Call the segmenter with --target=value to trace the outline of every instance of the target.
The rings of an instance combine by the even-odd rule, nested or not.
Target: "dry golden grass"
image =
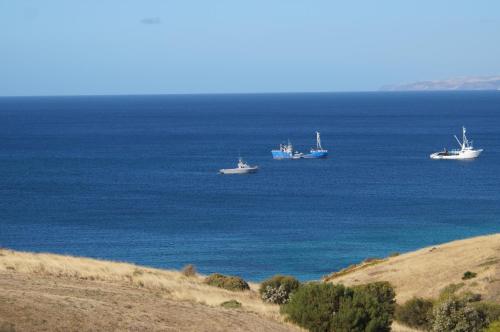
[[[199,275],[187,276],[181,272],[142,267],[132,264],[50,254],[37,254],[0,249],[0,323],[14,323],[24,331],[54,330],[59,331],[155,330],[183,331],[187,330],[206,331],[246,331],[250,330],[267,331],[299,331],[297,327],[285,323],[279,313],[279,306],[262,303],[257,291],[259,284],[250,283],[251,291],[234,292],[209,286],[203,283],[204,277]],[[500,234],[452,242],[381,260],[371,261],[351,267],[324,279],[329,282],[342,283],[347,285],[362,284],[377,281],[389,281],[395,286],[398,302],[403,302],[414,296],[435,298],[443,288],[452,283],[465,283],[459,290],[481,293],[486,300],[500,302]],[[219,304],[234,299],[243,305],[238,309],[222,309]],[[465,271],[477,272],[477,277],[465,281],[461,279]],[[392,331],[407,332],[415,331],[395,323]],[[11,319],[2,321],[2,317]]]
[[[391,331],[394,332],[419,332],[419,330],[413,329],[409,327],[403,325],[396,322],[393,322]]]
[[[327,282],[342,283],[348,285],[362,284],[377,281],[389,281],[395,286],[398,302],[402,303],[414,296],[435,298],[443,288],[452,283],[466,283],[460,291],[470,291],[482,294],[483,298],[500,303],[500,234],[493,235],[484,236],[461,240],[422,249],[417,251],[388,258],[383,261],[371,266],[365,266],[337,276],[333,275],[326,278]],[[472,271],[477,273],[477,277],[465,281],[461,279],[465,271]]]
[[[358,271],[370,266],[375,265],[382,262],[386,260],[387,259],[379,259],[375,258],[373,259],[368,259],[358,264],[354,264],[347,267],[337,272],[334,272],[324,278],[324,281],[328,282],[326,281],[332,280],[351,273]]]
[[[282,321],[282,317],[279,314],[279,306],[263,303],[256,291],[259,285],[250,283],[252,291],[233,292],[203,284],[203,276],[195,276],[187,277],[180,272],[141,267],[133,264],[105,261],[87,258],[42,253],[38,254],[0,249],[0,272],[14,272],[32,275],[37,275],[72,278],[82,280],[116,282],[129,284],[136,287],[159,291],[169,299],[189,301],[217,307],[223,302],[235,299],[241,303],[243,309],[254,312],[260,315]]]

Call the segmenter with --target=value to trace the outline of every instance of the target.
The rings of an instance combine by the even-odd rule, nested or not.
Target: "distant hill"
[[[382,91],[433,91],[472,90],[500,90],[500,76],[489,76],[487,77],[469,77],[449,79],[445,80],[425,81],[396,85],[388,85],[381,88]]]

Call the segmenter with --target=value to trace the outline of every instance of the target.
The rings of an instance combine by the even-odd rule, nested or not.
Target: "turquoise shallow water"
[[[452,93],[364,93],[86,97],[0,98],[0,246],[22,250],[55,252],[125,261],[165,268],[178,268],[193,262],[202,273],[219,272],[239,275],[252,280],[259,280],[276,273],[292,274],[303,279],[313,279],[368,257],[388,255],[454,239],[500,231],[500,92],[457,92]],[[460,134],[462,124],[467,126],[470,138],[485,151],[479,159],[467,162],[429,160],[430,152],[456,146],[452,134]],[[315,130],[321,130],[324,147],[329,149],[330,158],[323,160],[273,161],[269,151],[288,139],[302,152],[315,145]],[[216,170],[234,165],[239,154],[261,167],[260,173],[249,176],[220,176]]]

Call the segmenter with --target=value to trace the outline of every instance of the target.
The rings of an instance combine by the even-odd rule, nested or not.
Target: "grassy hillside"
[[[326,282],[342,283],[346,285],[362,284],[377,281],[389,281],[395,286],[398,302],[403,302],[414,296],[435,298],[443,288],[452,283],[461,285],[461,291],[470,291],[481,294],[485,300],[500,302],[500,234],[484,236],[461,240],[425,248],[412,252],[381,260],[370,261],[335,273],[325,278]],[[476,277],[466,280],[461,280],[466,270],[477,273]]]
[[[232,292],[205,285],[201,276],[187,277],[179,272],[147,268],[129,264],[66,256],[47,254],[37,254],[0,250],[0,329],[7,330],[12,323],[16,331],[64,331],[129,330],[205,331],[299,331],[294,326],[284,323],[280,315],[278,306],[263,303],[256,291]],[[233,299],[239,301],[243,306],[239,309],[224,309],[219,304]],[[255,289],[256,285],[250,285]]]
[[[297,327],[284,322],[277,305],[264,304],[256,291],[259,285],[250,283],[251,291],[233,292],[206,285],[203,276],[186,276],[180,272],[148,268],[130,264],[67,256],[18,252],[0,248],[0,331],[11,331],[12,326],[17,331],[107,331],[111,330],[218,331],[301,331]],[[500,234],[446,243],[385,259],[367,261],[330,275],[325,281],[349,285],[362,284],[378,281],[389,281],[395,286],[398,302],[402,303],[413,296],[435,298],[443,288],[452,283],[460,285],[460,291],[469,291],[482,294],[484,299],[500,303]],[[242,304],[241,308],[232,309],[220,307],[222,302],[236,300]],[[394,323],[393,331],[400,332],[413,331]],[[461,280],[466,271],[475,272],[476,276],[466,280]]]

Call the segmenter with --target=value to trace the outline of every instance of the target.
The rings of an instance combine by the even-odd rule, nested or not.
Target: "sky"
[[[344,1],[254,0],[250,1],[226,0],[216,1],[170,0],[0,0],[0,96],[29,95],[221,93],[348,91],[372,91],[384,85],[454,77],[500,75],[500,1],[496,0],[358,0]]]

